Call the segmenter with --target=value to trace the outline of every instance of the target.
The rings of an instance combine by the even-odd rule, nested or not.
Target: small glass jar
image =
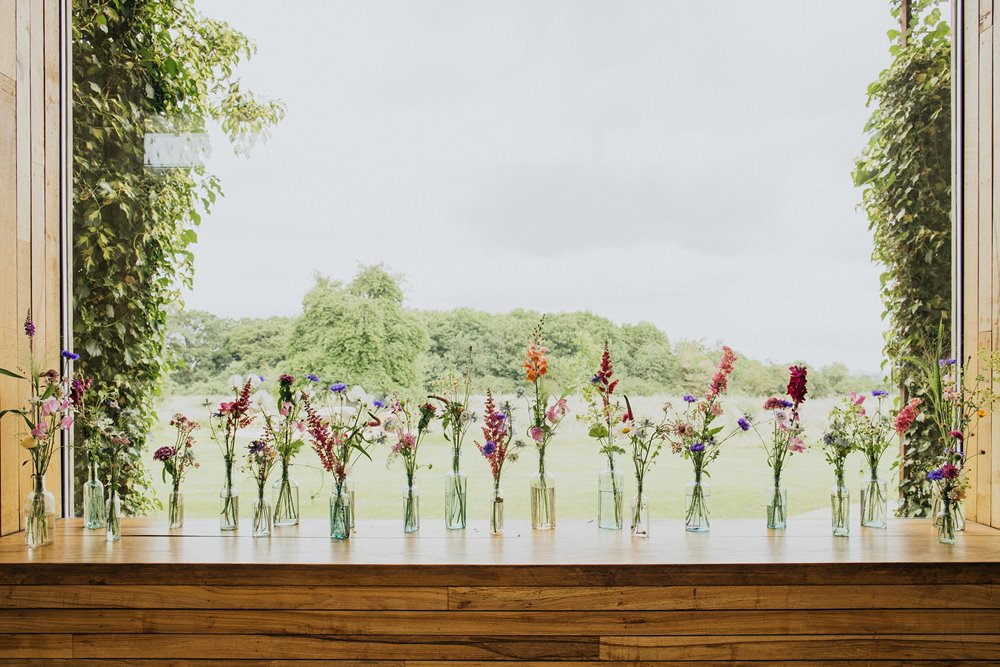
[[[867,477],[863,479],[861,488],[860,501],[861,524],[863,527],[885,529],[887,525],[888,507],[888,486],[886,481],[878,478],[877,470],[872,469]]]
[[[843,483],[843,479],[839,483],[834,485],[831,490],[832,530],[833,535],[845,537],[849,536],[850,528],[850,493],[848,488]]]
[[[554,529],[556,523],[555,490],[555,477],[550,473],[535,473],[530,479],[530,503],[532,528],[542,530]]]
[[[183,494],[176,490],[169,494],[168,501],[168,514],[169,528],[172,529],[182,528],[184,521],[184,498]]]
[[[491,502],[490,531],[492,535],[499,535],[503,533],[504,527],[504,501],[503,490],[497,486],[494,486]]]
[[[32,475],[33,489],[26,496],[24,507],[25,519],[25,531],[26,543],[29,548],[39,547],[52,543],[54,538],[54,532],[55,500],[54,495],[45,488],[45,480],[43,475]]]
[[[953,504],[951,500],[944,498],[941,504],[942,509],[939,514],[937,523],[938,531],[938,541],[944,544],[954,544],[956,540],[955,520],[952,506]]]
[[[258,495],[253,504],[253,524],[252,537],[266,537],[270,536],[272,528],[272,509],[270,504],[265,498],[265,492],[263,486],[259,491]]]
[[[770,529],[781,530],[786,528],[787,522],[787,490],[779,484],[781,482],[776,480],[776,484],[768,489],[766,496],[767,527]]]
[[[419,499],[419,490],[417,486],[411,483],[406,486],[403,491],[403,529],[405,533],[412,533],[418,531],[420,526]]]
[[[635,537],[648,537],[650,525],[648,497],[643,493],[639,493],[632,498],[631,507],[631,535]]]
[[[685,527],[688,532],[702,533],[710,531],[710,511],[711,487],[708,482],[701,481],[700,475],[693,481],[687,483],[685,489]]]
[[[110,491],[106,506],[106,541],[113,542],[121,540],[121,516],[120,497],[113,485]]]
[[[445,503],[444,507],[446,528],[450,530],[458,530],[465,529],[467,524],[467,477],[465,473],[454,469],[445,474]]]
[[[105,503],[105,491],[103,483],[99,480],[99,463],[91,460],[88,464],[88,478],[83,487],[83,518],[85,529],[98,530],[104,529],[106,524]]]
[[[600,528],[611,530],[621,530],[623,526],[623,503],[624,473],[609,466],[598,475],[598,524]]]
[[[330,494],[329,503],[330,512],[329,517],[331,539],[340,541],[349,539],[351,532],[352,519],[351,512],[351,504],[350,497],[345,487],[342,486],[339,490],[335,487],[333,492]]]
[[[288,466],[283,464],[281,476],[272,484],[273,514],[273,525],[278,526],[293,526],[299,524],[299,487],[296,481],[288,476]]]

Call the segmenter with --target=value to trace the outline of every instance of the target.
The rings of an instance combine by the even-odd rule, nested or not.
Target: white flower
[[[354,402],[370,403],[370,398],[363,388],[359,385],[356,385],[347,392],[347,400]]]
[[[276,402],[273,396],[269,393],[262,390],[257,390],[251,397],[251,402],[261,408],[272,410],[276,407]]]
[[[256,388],[261,385],[264,381],[264,377],[259,375],[249,375],[247,379],[250,381],[252,387]]]
[[[243,386],[245,381],[242,376],[235,374],[228,378],[228,383],[229,387],[235,389],[239,389]]]

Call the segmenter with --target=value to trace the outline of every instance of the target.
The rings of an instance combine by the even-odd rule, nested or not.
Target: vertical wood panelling
[[[35,348],[40,364],[46,368],[58,368],[61,342],[60,265],[60,123],[59,2],[44,0],[0,0],[0,366],[23,369],[28,346],[21,324],[30,307],[36,326]],[[6,534],[22,528],[21,504],[31,482],[27,451],[18,446],[24,427],[11,417],[0,423],[0,533]],[[0,380],[0,409],[22,405],[29,391],[26,383],[5,379]],[[53,459],[48,478],[50,490],[59,498],[61,474],[59,456]]]
[[[963,228],[963,253],[966,260],[962,269],[964,298],[962,316],[963,349],[970,352],[976,349],[978,322],[978,228],[977,222],[979,195],[979,90],[978,86],[979,42],[979,7],[977,2],[965,2],[963,6],[964,50],[963,72],[965,81],[963,106],[964,116],[963,139],[963,207],[966,223]],[[968,495],[966,506],[967,517],[971,520],[977,520],[976,494],[977,482],[976,468],[973,464],[969,470],[969,480],[973,491]],[[977,443],[967,443],[967,448],[971,451]]]

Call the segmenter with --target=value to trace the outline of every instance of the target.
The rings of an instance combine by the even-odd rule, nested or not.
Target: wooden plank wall
[[[59,3],[51,0],[0,0],[0,367],[21,368],[28,348],[21,324],[30,307],[37,327],[36,344],[46,366],[58,368],[61,339],[60,272],[60,40]],[[28,453],[17,444],[22,427],[12,419],[4,419],[0,426],[0,535],[21,530],[23,522],[21,506],[30,482],[30,467],[24,465]],[[0,408],[22,405],[27,392],[26,383],[0,377]],[[47,480],[59,503],[61,472],[59,460],[54,459]]]

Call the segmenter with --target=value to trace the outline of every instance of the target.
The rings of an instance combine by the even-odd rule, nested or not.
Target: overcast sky
[[[448,1],[198,0],[205,14],[228,21],[257,41],[258,54],[239,71],[245,87],[286,101],[287,117],[249,159],[235,157],[220,136],[214,136],[209,168],[221,177],[226,196],[201,226],[194,288],[186,304],[227,316],[295,315],[315,271],[348,281],[360,264],[383,262],[406,277],[407,305],[427,310],[467,306],[500,313],[518,307],[544,311],[589,310],[621,322],[653,321],[672,337],[722,341],[753,357],[781,361],[801,358],[819,366],[841,360],[856,370],[877,371],[882,355],[878,268],[870,262],[871,240],[849,171],[864,142],[866,86],[887,64],[888,1],[858,0],[833,4],[819,0],[617,1]]]

